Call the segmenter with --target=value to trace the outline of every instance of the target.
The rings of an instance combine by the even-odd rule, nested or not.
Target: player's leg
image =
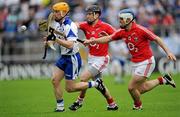
[[[66,66],[64,71],[65,73],[65,78],[66,88],[67,92],[72,92],[84,90],[88,88],[95,87],[99,86],[98,85],[98,82],[94,81],[86,82],[81,82],[75,83],[74,79],[75,80],[78,77],[81,66],[81,58],[79,53],[76,54],[71,56],[71,57],[65,59],[67,59],[66,62]]]
[[[60,112],[64,111],[64,105],[63,96],[63,92],[61,86],[61,82],[60,84],[61,81],[64,77],[64,71],[63,71],[60,69],[56,67],[54,67],[53,72],[52,81],[54,93],[56,99],[57,105],[56,109],[55,110],[56,112]]]
[[[90,73],[88,70],[84,72],[83,73],[81,76],[81,78],[85,78],[85,77],[88,79],[83,79],[81,80],[86,81],[90,78],[92,77],[96,78],[94,80],[98,82],[100,82],[101,86],[96,87],[97,90],[101,92],[106,99],[108,104],[108,105],[107,109],[110,110],[117,110],[118,108],[117,104],[115,103],[113,99],[105,85],[103,84],[101,79],[99,78],[101,78],[99,74],[95,76],[92,75],[92,72],[94,72],[94,74],[97,74],[98,70],[95,70],[95,68],[93,68]],[[80,94],[77,99],[69,108],[71,110],[76,110],[80,108],[81,106],[82,108],[83,101],[85,97],[86,90],[82,90],[80,93]]]
[[[157,79],[149,80],[145,82],[140,86],[138,90],[139,90],[141,94],[142,94],[149,91],[153,89],[157,86],[162,85],[171,85],[174,89],[176,87],[175,83],[170,74],[166,74],[163,76],[159,76]]]
[[[69,79],[66,79],[65,82],[66,86],[64,87],[66,87],[66,91],[70,93],[73,92],[75,92],[85,90],[89,88],[96,87],[99,85],[97,81],[82,82],[77,82],[73,80]]]
[[[80,70],[81,64],[81,60],[80,56],[78,56],[77,60],[75,55],[72,57],[75,59],[72,59],[76,62],[70,62],[72,61],[71,56],[63,56],[63,55],[56,61],[55,65],[56,65],[55,71],[54,69],[53,74],[52,82],[54,87],[54,91],[56,98],[57,103],[57,107],[55,111],[57,112],[61,112],[64,111],[64,103],[62,95],[63,95],[62,88],[60,86],[60,81],[65,77],[67,77],[64,75],[68,75],[67,72],[68,69],[70,69],[71,71],[72,72],[73,67],[72,69],[72,66],[74,65],[68,65],[73,63],[77,63],[76,65]],[[78,65],[77,61],[78,59],[79,63]],[[72,76],[72,73],[71,72],[70,77]],[[66,63],[70,63],[68,64]]]
[[[91,71],[90,73],[88,69],[85,70],[85,72],[84,70],[80,76],[80,80],[83,82],[86,82],[93,77],[91,73]],[[82,90],[80,93],[79,97],[77,97],[81,100],[83,100],[85,96],[86,92],[86,90]]]
[[[165,74],[164,76],[160,76],[156,79],[146,81],[140,85],[138,90],[140,91],[141,95],[142,94],[151,90],[157,86],[160,85],[165,85],[163,84],[168,85],[170,85],[175,88],[175,86],[176,88],[175,83],[170,74]],[[142,70],[140,71],[144,71],[142,73],[144,72],[144,74],[144,76],[148,78],[151,74],[153,71],[155,67],[155,62],[152,61],[154,61],[153,58],[151,58],[152,62],[149,62],[152,64],[147,64],[146,66],[146,64],[141,67],[137,68],[140,69]],[[142,76],[143,74],[141,74]]]
[[[140,98],[140,95],[146,92],[151,90],[157,86],[160,85],[165,84],[170,85],[174,87],[175,87],[175,85],[174,81],[170,75],[169,74],[165,74],[162,78],[162,76],[157,78],[157,79],[147,81],[146,79],[150,76],[153,71],[155,67],[155,64],[154,57],[151,57],[151,58],[145,61],[135,64],[134,63],[133,72],[133,79],[130,81],[129,86],[128,88],[131,95],[134,101],[134,109],[141,109],[142,105]]]
[[[103,84],[99,87],[96,87],[97,90],[101,92],[101,93],[106,99],[108,104],[107,109],[110,110],[117,110],[118,108],[118,107],[110,93],[106,86],[105,87],[104,83],[101,83]],[[101,72],[102,74],[103,69],[99,69],[103,67],[100,67],[97,69],[98,68],[93,66],[98,66],[98,63],[95,62],[93,63],[97,65],[95,65],[89,66],[88,71],[90,72],[93,79],[94,80],[101,82],[103,82],[102,79],[102,77]],[[104,64],[100,65],[103,66],[103,65]]]
[[[79,95],[77,99],[69,108],[71,110],[76,110],[80,108],[80,106],[81,108],[85,97],[86,92],[86,88],[85,90],[81,90]],[[86,70],[82,72],[81,77],[80,75],[81,82],[87,82],[91,77],[92,79],[93,75],[88,69],[89,69],[89,66],[87,70],[86,68]],[[98,80],[97,82],[99,82]]]
[[[130,82],[129,83],[128,89],[134,102],[134,108],[132,108],[138,110],[142,109],[142,103],[140,99],[141,92],[139,91],[141,90],[139,90],[146,81],[149,76],[150,76],[153,71],[155,67],[155,62],[154,57],[152,57],[149,59],[141,62],[135,63],[132,64],[132,78]]]
[[[131,80],[130,81],[128,86],[128,90],[134,102],[134,106],[133,109],[138,109],[138,110],[142,109],[142,103],[140,97],[141,94],[139,90],[138,89],[140,85],[141,87],[141,83],[142,84],[146,81],[146,77],[137,75],[133,75]]]
[[[134,101],[134,105],[133,109],[138,110],[142,109],[142,103],[140,99],[141,94],[142,94],[151,90],[155,88],[156,86],[164,84],[173,86],[174,88],[175,86],[175,84],[173,80],[170,75],[167,74],[162,77],[160,77],[156,79],[147,81],[146,78],[147,80],[147,78],[143,76],[139,76],[137,75],[133,76],[132,80],[130,81],[128,89]],[[168,78],[171,83],[170,83],[165,79]]]
[[[101,73],[106,69],[109,64],[110,59],[109,56],[104,56],[106,57],[96,57],[92,58],[91,67],[89,67],[89,70],[93,76],[93,78],[98,79],[101,81],[102,81]],[[108,104],[107,109],[110,110],[117,110],[118,108],[118,107],[110,93],[107,88],[103,83],[102,86],[95,88],[99,90],[106,99]],[[103,89],[105,90],[102,90]]]
[[[88,78],[95,78],[95,76],[101,72],[101,70],[102,70],[107,66],[109,59],[108,55],[107,57],[92,57],[92,58],[90,57],[88,62],[89,64],[88,69],[83,72],[80,78],[81,78],[82,81],[86,81],[90,79]],[[105,97],[107,98],[108,102],[108,103],[112,105],[111,107],[113,107],[114,106],[114,108],[112,108],[117,110],[118,109],[117,105],[116,108],[114,105],[116,105],[113,100],[112,96],[110,96],[110,94],[106,92],[104,84],[102,83],[103,81],[99,78],[101,77],[96,77],[96,79],[93,79],[98,82],[99,85],[96,87],[104,96]],[[85,91],[81,91],[79,97],[78,95],[78,99],[69,107],[69,109],[74,110],[76,110],[82,106],[82,103],[84,99],[86,91],[84,90]]]
[[[107,106],[107,110],[118,110],[118,107],[113,98],[108,89],[105,85],[104,82],[102,86],[106,89],[104,91],[100,90],[97,88],[96,89],[101,92],[101,93],[106,99],[108,105]],[[102,76],[100,72],[99,74],[94,77],[96,79],[102,79]]]

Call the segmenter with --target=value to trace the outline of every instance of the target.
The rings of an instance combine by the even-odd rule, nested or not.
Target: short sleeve
[[[146,28],[141,26],[140,28],[142,33],[145,38],[152,41],[156,38],[157,38],[157,35],[156,35],[151,31]]]
[[[71,22],[71,23],[65,26],[66,27],[65,30],[65,34],[67,39],[69,40],[76,41],[78,38],[78,30],[76,24],[73,22]]]
[[[110,35],[114,33],[115,32],[116,32],[115,28],[108,24],[106,24],[106,28],[105,28],[107,33]]]
[[[122,30],[120,30],[122,29],[118,30],[111,35],[111,40],[121,40],[122,38]]]
[[[86,22],[81,22],[79,23],[79,27],[81,30],[85,30],[85,26]]]

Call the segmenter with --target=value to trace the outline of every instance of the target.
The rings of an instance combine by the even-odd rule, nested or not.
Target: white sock
[[[83,102],[84,98],[81,98],[79,96],[76,102],[79,102],[81,105]]]
[[[162,77],[163,81],[163,84],[166,84],[168,82],[163,78]]]
[[[60,103],[57,103],[57,107],[64,107],[64,102]]]

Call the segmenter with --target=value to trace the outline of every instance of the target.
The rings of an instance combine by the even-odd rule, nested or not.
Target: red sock
[[[84,98],[85,96],[85,95],[80,93],[79,98]]]
[[[79,96],[78,96],[77,101],[79,102],[81,102],[85,99],[83,98]]]
[[[109,98],[108,100],[107,98],[107,103],[110,104],[114,103],[114,102],[113,98]]]
[[[163,82],[163,78],[162,77],[158,77],[159,83],[160,85],[165,84]]]
[[[135,107],[139,107],[143,104],[142,103],[139,99],[139,101],[135,101],[134,103]]]

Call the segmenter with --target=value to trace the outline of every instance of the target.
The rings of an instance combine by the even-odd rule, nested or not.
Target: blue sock
[[[95,81],[91,81],[89,82],[88,83],[88,88],[95,87],[96,86],[96,82]]]
[[[88,82],[88,88],[91,88],[92,87],[92,83],[90,82]]]

